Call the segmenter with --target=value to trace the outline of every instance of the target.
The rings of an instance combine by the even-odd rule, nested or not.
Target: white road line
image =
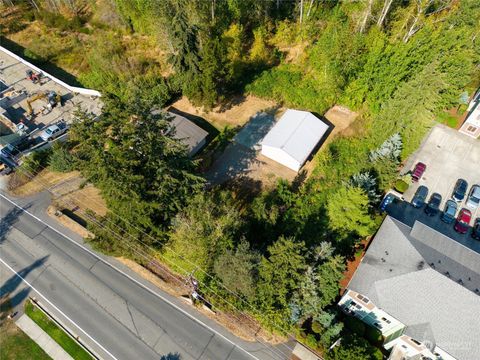
[[[132,277],[99,256],[93,252],[51,226],[16,203],[7,197],[0,193],[0,196],[32,217],[57,233],[70,241],[110,267],[157,297],[176,309],[192,320],[196,322],[219,336],[225,340],[229,343],[238,348],[247,354],[251,357],[256,360],[261,360],[255,356],[214,329],[192,315],[161,295],[152,290]],[[270,352],[272,350],[268,349],[266,350]]]
[[[63,316],[67,319],[73,324],[84,334],[112,358],[112,359],[119,360],[93,338],[84,330],[56,306],[45,296],[34,287],[25,279],[20,275],[8,264],[4,260],[0,258],[0,262],[2,263],[11,271],[31,288],[51,306]]]

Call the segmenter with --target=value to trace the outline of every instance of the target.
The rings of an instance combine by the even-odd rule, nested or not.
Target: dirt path
[[[229,103],[215,108],[211,111],[206,111],[202,108],[196,107],[190,103],[190,102],[187,98],[183,97],[172,105],[172,107],[181,111],[202,117],[211,123],[220,130],[227,126],[233,127],[238,126],[242,126],[254,115],[258,112],[278,106],[274,101],[267,100],[248,95],[247,97],[239,96],[234,97]]]

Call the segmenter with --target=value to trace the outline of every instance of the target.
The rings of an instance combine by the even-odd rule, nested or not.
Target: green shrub
[[[80,30],[83,26],[83,20],[77,16],[71,19],[69,19],[58,13],[54,13],[47,11],[43,10],[36,13],[37,19],[43,22],[47,27],[52,28],[56,28],[61,31],[65,31],[69,30],[72,31],[76,31]]]
[[[28,174],[33,175],[37,174],[41,170],[48,165],[48,162],[51,151],[49,148],[48,150],[36,151],[24,157],[23,163],[21,165],[21,169]]]
[[[33,51],[29,49],[25,49],[23,52],[24,57],[28,59],[32,60],[38,63],[41,63],[47,61],[39,55],[37,54]]]
[[[68,172],[74,170],[74,158],[64,146],[55,144],[52,149],[52,152],[50,156],[48,161],[50,169],[54,171],[61,172]]]
[[[403,193],[409,188],[409,184],[407,183],[403,180],[400,179],[395,182],[395,186],[394,187],[398,192]]]
[[[321,324],[317,321],[313,321],[311,327],[312,331],[317,334],[321,334],[323,331],[324,330]]]
[[[347,317],[344,322],[347,327],[348,328],[354,333],[360,336],[364,336],[366,329],[366,327],[364,323],[356,318],[352,317]]]
[[[459,115],[463,115],[467,110],[468,109],[468,105],[466,104],[461,104],[458,108],[457,112]]]
[[[365,336],[367,340],[374,344],[378,344],[382,342],[383,338],[381,332],[377,329],[373,327],[369,326],[367,326],[366,329]]]
[[[317,348],[317,340],[313,334],[308,334],[306,338],[305,339],[305,345],[313,349]]]

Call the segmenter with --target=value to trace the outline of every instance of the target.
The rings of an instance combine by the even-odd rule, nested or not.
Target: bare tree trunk
[[[278,12],[280,5],[280,0],[276,0],[276,9]]]
[[[59,12],[59,8],[56,1],[54,0],[48,0],[49,6],[50,6],[53,11],[54,9],[57,13]]]
[[[380,16],[377,22],[377,26],[380,28],[382,28],[386,17],[387,16],[393,1],[394,0],[385,0],[384,3]]]
[[[211,17],[213,23],[215,20],[215,10],[216,0],[212,0],[211,3]]]
[[[363,34],[365,30],[369,19],[371,15],[371,11],[373,2],[373,0],[368,0],[367,8],[366,8],[364,17],[360,26],[359,32]]]
[[[443,7],[440,7],[434,11],[426,14],[426,12],[434,2],[434,0],[416,0],[416,12],[412,24],[408,27],[407,25],[407,30],[403,38],[403,42],[407,43],[412,36],[422,28],[424,18],[441,12],[446,9],[451,5],[451,0],[446,0]]]
[[[300,18],[299,20],[301,25],[303,21],[303,7],[304,3],[303,5],[304,0],[300,0]]]
[[[1,0],[0,3],[1,5],[6,6],[14,6],[13,1],[11,0]]]
[[[417,28],[416,26],[420,16],[420,14],[416,16],[412,24],[407,30],[403,38],[403,42],[406,43],[407,43],[410,38],[421,28],[419,27]]]
[[[309,18],[313,5],[313,4],[315,0],[310,0],[309,6],[308,9],[306,16],[308,18]]]
[[[64,0],[64,1],[72,13],[76,16],[78,15],[78,8],[77,8],[75,0]]]

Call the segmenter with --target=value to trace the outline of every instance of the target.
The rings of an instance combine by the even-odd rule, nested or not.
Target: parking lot
[[[442,196],[442,202],[440,208],[442,211],[446,201],[450,199],[456,182],[460,178],[465,179],[468,183],[468,193],[474,184],[480,184],[480,141],[464,135],[453,129],[441,125],[437,125],[432,129],[430,133],[425,139],[418,150],[409,158],[404,168],[403,174],[412,170],[417,162],[423,162],[427,167],[422,177],[418,183],[413,183],[404,194],[404,198],[407,202],[411,201],[419,185],[423,185],[427,187],[429,192],[427,200],[434,191]],[[472,211],[472,219],[480,217],[480,208]],[[459,209],[465,206],[466,196],[463,202],[459,205]]]
[[[43,128],[62,119],[68,122],[72,120],[76,108],[80,107],[88,113],[100,114],[101,108],[101,104],[97,98],[73,92],[60,84],[54,81],[47,75],[40,75],[40,80],[35,82],[27,79],[27,72],[32,69],[25,64],[14,58],[4,51],[0,51],[0,91],[3,90],[0,94],[0,121],[5,121],[5,125],[17,124],[21,122],[31,131]],[[53,91],[60,96],[60,103],[47,111],[47,101],[46,96],[39,96]],[[29,107],[31,107],[32,113],[29,115]],[[33,70],[33,71],[37,75],[39,71]]]

